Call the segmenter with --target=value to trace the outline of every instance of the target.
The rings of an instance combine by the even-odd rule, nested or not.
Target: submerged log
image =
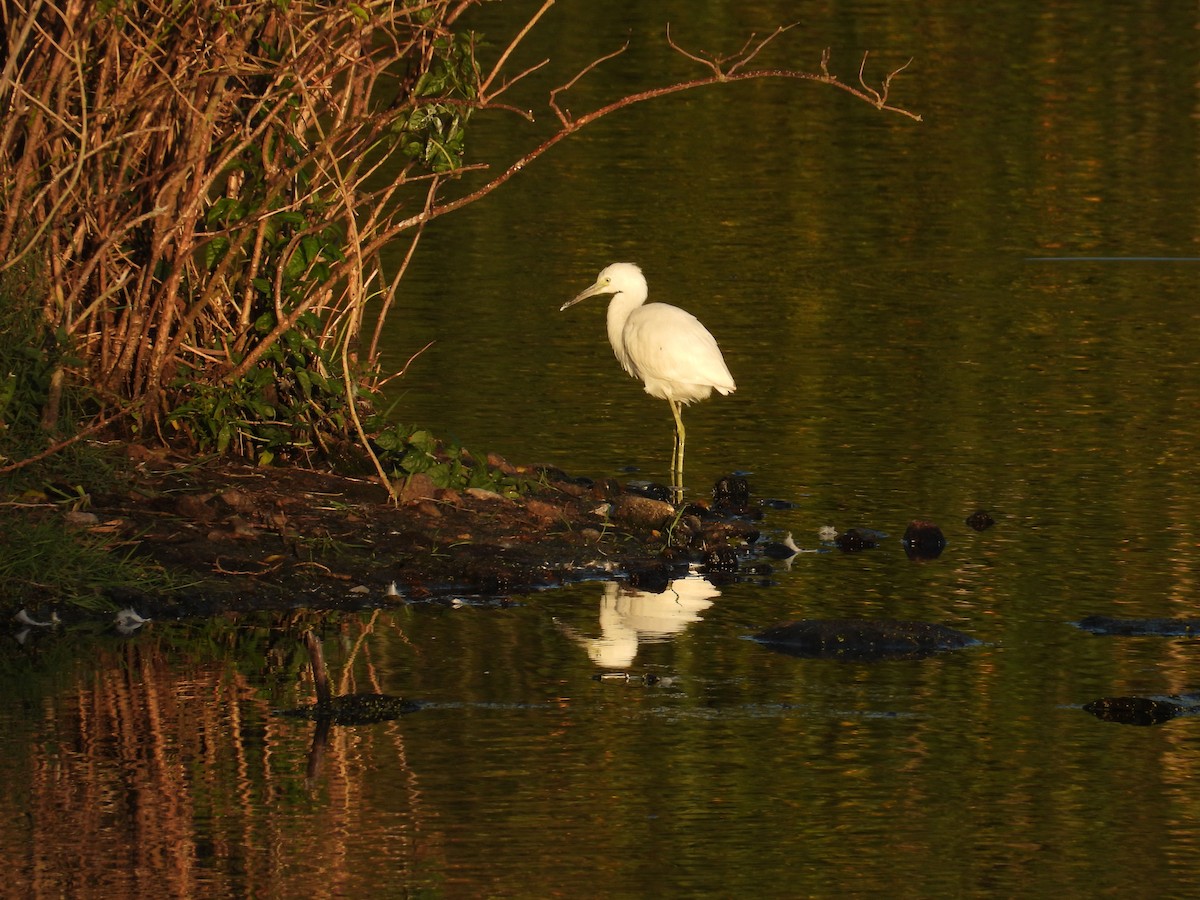
[[[1103,698],[1084,704],[1083,709],[1102,720],[1116,723],[1143,726],[1160,724],[1192,709],[1169,701],[1138,697],[1116,697],[1114,698]]]
[[[393,720],[420,709],[422,705],[416,701],[389,695],[369,693],[358,693],[331,697],[317,702],[309,706],[280,711],[280,715],[297,717],[339,725],[361,725]]]
[[[864,660],[919,658],[941,651],[958,649],[976,645],[980,642],[961,631],[940,624],[908,621],[852,619],[800,620],[775,626],[757,634],[753,639],[774,650],[801,657]]]

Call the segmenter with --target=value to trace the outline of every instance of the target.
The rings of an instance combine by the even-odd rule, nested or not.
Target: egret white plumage
[[[617,359],[628,374],[642,380],[647,394],[669,401],[675,422],[675,439],[671,469],[673,493],[677,502],[682,498],[685,432],[681,416],[682,406],[709,397],[714,389],[723,395],[734,393],[736,386],[714,337],[691,313],[664,303],[646,303],[649,288],[640,268],[632,263],[615,263],[602,270],[594,284],[563,305],[560,311],[592,296],[612,294],[607,313],[608,337]]]

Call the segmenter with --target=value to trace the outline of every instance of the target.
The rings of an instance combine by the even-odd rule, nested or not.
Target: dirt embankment
[[[512,498],[481,490],[438,489],[421,476],[409,480],[397,505],[377,481],[293,467],[259,468],[223,460],[200,462],[130,447],[137,475],[128,486],[108,496],[94,496],[83,515],[76,514],[76,526],[119,535],[140,554],[195,580],[195,585],[168,597],[113,597],[118,603],[133,598],[144,615],[191,615],[266,608],[354,608],[455,595],[500,596],[604,576],[623,577],[651,588],[698,562],[717,572],[737,568],[738,549],[758,539],[744,484],[721,492],[718,501],[690,503],[680,513],[669,504],[625,489],[614,483],[593,483],[552,469],[511,467],[501,459],[490,461],[537,484],[533,492]]]

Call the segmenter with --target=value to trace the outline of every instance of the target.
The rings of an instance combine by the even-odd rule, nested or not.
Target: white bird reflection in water
[[[641,643],[665,642],[685,630],[688,625],[700,620],[700,613],[711,606],[714,598],[720,596],[720,591],[703,577],[688,577],[671,581],[663,592],[655,593],[634,589],[617,582],[605,583],[599,611],[600,637],[588,637],[564,626],[564,630],[578,643],[585,648],[591,660],[598,666],[608,669],[621,669],[631,665]]]

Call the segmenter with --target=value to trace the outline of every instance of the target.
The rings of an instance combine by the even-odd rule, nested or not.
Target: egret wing
[[[654,396],[686,403],[708,397],[714,387],[723,394],[732,392],[736,387],[715,339],[697,318],[684,310],[666,304],[652,303],[638,308],[631,313],[624,327],[623,337],[626,356],[636,370],[634,374],[645,382],[647,392]]]

